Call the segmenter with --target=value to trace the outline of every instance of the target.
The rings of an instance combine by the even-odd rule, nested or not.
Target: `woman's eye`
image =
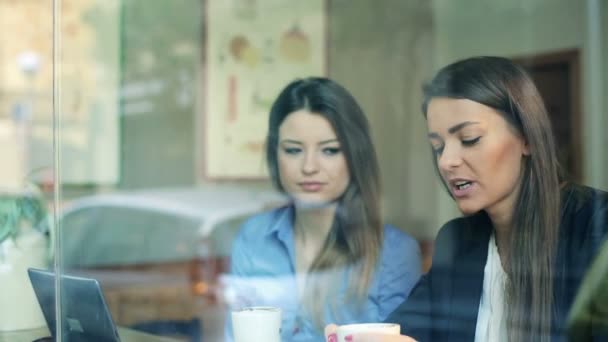
[[[481,137],[477,137],[477,138],[465,140],[462,140],[462,144],[465,146],[470,146],[474,145],[479,141]]]
[[[335,155],[341,152],[341,149],[338,147],[327,147],[322,149],[323,153],[327,155]]]
[[[301,148],[293,147],[287,147],[283,149],[284,153],[288,154],[293,155],[297,154],[301,152]]]

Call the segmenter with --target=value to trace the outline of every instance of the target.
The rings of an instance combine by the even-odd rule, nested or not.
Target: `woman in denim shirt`
[[[282,341],[323,341],[323,326],[329,322],[349,323],[382,321],[406,298],[421,274],[420,250],[416,241],[404,232],[381,221],[380,190],[378,165],[366,117],[352,95],[340,85],[326,78],[307,78],[292,82],[280,94],[271,108],[266,151],[267,164],[273,184],[290,198],[289,205],[253,217],[244,224],[233,245],[230,282],[230,289],[241,305],[276,306],[282,309]],[[231,329],[228,323],[226,336],[230,339]]]

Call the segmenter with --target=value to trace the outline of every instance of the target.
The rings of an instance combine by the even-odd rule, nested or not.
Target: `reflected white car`
[[[131,326],[151,322],[186,321],[196,317],[202,321],[204,340],[220,341],[223,329],[224,306],[217,296],[222,291],[217,287],[219,275],[228,271],[231,244],[243,221],[253,214],[285,204],[285,198],[274,191],[260,190],[225,184],[212,184],[198,187],[121,192],[83,197],[75,200],[65,207],[61,214],[58,235],[61,244],[59,256],[65,273],[80,274],[98,279],[103,287],[105,296],[115,321],[121,325]]]

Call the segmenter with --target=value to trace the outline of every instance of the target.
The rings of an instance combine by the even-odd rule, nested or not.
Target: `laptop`
[[[63,308],[63,332],[64,340],[71,341],[86,341],[115,342],[120,341],[118,333],[107,306],[98,281],[93,279],[62,274],[61,279]],[[56,337],[55,292],[55,273],[45,270],[30,268],[28,274],[33,288],[54,341]]]

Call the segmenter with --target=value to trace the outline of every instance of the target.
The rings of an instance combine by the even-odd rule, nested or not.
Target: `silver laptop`
[[[97,280],[69,275],[61,275],[63,328],[62,333],[66,341],[86,341],[113,342],[120,341],[116,327],[112,319]],[[44,270],[29,268],[28,272],[30,280],[52,336],[54,340],[56,336],[55,295],[55,273]]]

